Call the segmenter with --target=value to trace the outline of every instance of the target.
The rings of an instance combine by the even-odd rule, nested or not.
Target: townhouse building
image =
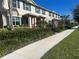
[[[43,7],[39,6],[32,0],[27,0],[27,3],[26,0],[11,0],[11,2],[8,1],[10,0],[0,0],[0,27],[6,26],[10,25],[10,24],[14,26],[19,25],[24,25],[31,28],[34,27],[38,26],[37,25],[38,20],[40,20],[48,22],[54,20],[52,19],[59,20],[61,19],[60,15],[55,12],[49,10]],[[9,6],[11,6],[11,17],[9,13],[10,10],[8,9],[10,9]]]

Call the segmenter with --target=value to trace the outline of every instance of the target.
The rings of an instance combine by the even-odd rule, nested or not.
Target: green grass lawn
[[[41,59],[79,59],[79,29],[76,29],[72,34],[67,37],[57,45],[45,54]]]

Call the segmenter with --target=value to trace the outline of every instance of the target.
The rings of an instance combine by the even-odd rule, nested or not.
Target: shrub
[[[45,21],[41,21],[41,20],[37,22],[37,27],[40,28],[46,28],[47,26],[47,22]]]
[[[24,46],[28,44],[36,41],[49,36],[53,34],[54,32],[49,28],[47,28],[43,29],[45,28],[33,29],[21,28],[17,28],[12,31],[7,31],[9,30],[5,31],[0,31],[0,56],[3,56],[9,53],[14,51],[15,50]]]

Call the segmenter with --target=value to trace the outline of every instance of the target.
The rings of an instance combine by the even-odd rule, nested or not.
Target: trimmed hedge
[[[18,49],[26,45],[41,39],[49,36],[53,34],[54,32],[49,28],[47,28],[43,29],[45,28],[40,29],[42,28],[38,29],[32,29],[22,28],[18,28],[20,29],[16,29],[12,31],[7,31],[9,30],[3,31],[5,30],[0,31],[0,57],[12,52],[17,49]]]

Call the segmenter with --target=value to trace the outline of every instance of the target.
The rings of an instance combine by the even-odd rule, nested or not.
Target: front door
[[[22,17],[22,25],[27,26],[28,26],[28,17]]]

